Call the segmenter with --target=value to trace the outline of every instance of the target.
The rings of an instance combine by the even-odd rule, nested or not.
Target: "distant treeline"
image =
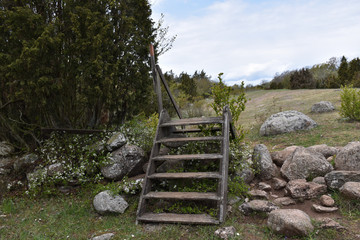
[[[340,60],[334,57],[331,58],[325,63],[313,65],[312,67],[306,67],[296,70],[286,71],[280,74],[277,73],[269,83],[264,81],[255,88],[269,89],[305,89],[338,88],[343,86],[352,84],[355,87],[360,87],[360,59],[357,57],[348,62],[348,61],[344,55]],[[253,86],[247,86],[247,88],[251,88]]]

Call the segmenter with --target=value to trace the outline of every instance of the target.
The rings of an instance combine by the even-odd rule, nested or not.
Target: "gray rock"
[[[288,237],[297,236],[307,236],[312,232],[314,228],[312,224],[309,216],[304,212],[300,210],[296,209],[280,209],[270,212],[268,219],[267,224],[270,229],[276,233],[284,235]]]
[[[319,102],[314,104],[311,108],[311,112],[316,113],[321,113],[334,111],[335,109],[334,105],[331,102],[327,101],[321,101]]]
[[[254,212],[264,212],[268,213],[279,208],[278,206],[268,201],[264,200],[251,200],[253,201],[243,203],[243,204],[239,206],[239,210],[245,215],[249,215]]]
[[[360,182],[360,171],[333,171],[325,175],[325,181],[329,189],[338,189],[342,187],[346,182]]]
[[[264,144],[259,144],[254,147],[253,157],[252,155],[252,160],[255,166],[253,167],[259,171],[259,175],[260,179],[267,180],[268,180],[275,176],[276,170],[276,169],[273,164],[270,154],[267,148]]]
[[[319,184],[311,182],[306,182],[306,180],[304,179],[295,179],[297,180],[293,180],[289,181],[286,187],[286,191],[292,198],[297,199],[310,199],[315,198],[320,195],[325,194],[327,191],[327,187],[324,185]]]
[[[262,125],[260,129],[260,135],[263,136],[275,135],[285,133],[301,130],[306,130],[311,129],[317,126],[317,123],[310,118],[304,114],[300,112],[291,110],[293,111],[287,111],[274,114],[269,117]]]
[[[9,169],[13,167],[13,162],[15,161],[14,159],[9,157],[3,158],[0,157],[0,168],[4,168]]]
[[[272,179],[273,187],[275,190],[279,190],[285,187],[287,183],[287,182],[281,179],[278,178],[274,178]]]
[[[39,157],[35,154],[31,153],[32,154],[27,154],[20,158],[16,159],[13,165],[15,171],[18,172],[29,169],[30,167],[34,166],[37,161],[38,161]]]
[[[320,200],[321,205],[325,206],[326,207],[333,207],[335,203],[334,199],[331,197],[327,195],[322,195],[319,200]]]
[[[317,177],[313,179],[312,182],[319,184],[321,184],[326,185],[325,178],[323,177]]]
[[[49,176],[53,176],[61,174],[64,172],[64,166],[60,163],[54,163],[56,164],[52,164],[47,167],[47,173]]]
[[[352,142],[348,144],[336,155],[335,162],[335,169],[338,170],[356,171],[360,171],[360,142]]]
[[[241,170],[242,171],[238,171],[237,170],[236,175],[241,177],[243,179],[244,183],[245,183],[249,184],[255,177],[254,172],[249,168],[247,167]]]
[[[322,144],[320,145],[315,145],[307,148],[311,150],[312,150],[321,154],[326,158],[332,157],[338,153],[338,149],[336,147],[332,147],[325,145],[327,144]]]
[[[104,177],[111,180],[119,180],[126,176],[131,177],[143,173],[143,169],[142,168],[146,160],[144,151],[139,147],[132,145],[127,144],[121,148],[113,152],[112,152],[111,156],[112,160],[110,164],[101,168],[101,171]]]
[[[281,174],[289,180],[314,178],[319,176],[323,176],[327,173],[332,171],[333,169],[332,165],[327,161],[323,155],[319,153],[303,147],[298,147],[293,153],[292,155],[288,157],[281,168]]]
[[[226,240],[231,237],[234,237],[236,232],[236,229],[232,226],[228,227],[224,227],[216,230],[214,234],[218,237],[220,237],[222,239],[226,239]]]
[[[341,231],[345,230],[346,228],[342,226],[337,222],[330,218],[326,217],[320,220],[321,223],[320,228],[325,229],[333,229]]]
[[[109,190],[101,192],[100,193],[96,195],[93,201],[93,205],[96,211],[100,214],[115,213],[115,214],[124,213],[124,212],[128,206],[128,203],[119,195],[115,195],[113,196],[111,192]]]
[[[106,147],[109,152],[110,150],[110,152],[120,148],[121,147],[125,145],[127,141],[126,140],[125,136],[120,132],[114,132],[107,142],[106,143]]]
[[[341,194],[349,198],[354,199],[360,200],[360,182],[346,182],[340,189]]]
[[[285,150],[278,151],[271,153],[271,157],[273,161],[277,166],[281,167],[287,158],[291,155],[292,155],[295,150],[296,150],[297,146],[290,146],[284,149]]]
[[[313,204],[312,207],[316,212],[323,213],[329,213],[337,211],[339,209],[336,207],[327,207],[316,204]]]
[[[268,193],[266,191],[260,190],[251,190],[247,193],[253,198],[268,199],[269,197],[268,198]]]
[[[114,233],[105,233],[107,234],[103,234],[98,236],[93,237],[91,240],[108,240],[112,239],[115,235]]]
[[[233,205],[237,203],[241,200],[241,198],[236,196],[235,197],[231,197],[231,195],[228,199],[228,203],[229,205]]]
[[[271,187],[269,184],[262,182],[260,182],[259,185],[259,189],[267,192],[270,191],[271,191],[272,188]]]
[[[278,198],[273,201],[274,203],[275,204],[279,206],[287,206],[296,204],[296,203],[292,198],[288,197],[280,197],[282,198]]]
[[[3,141],[1,142],[0,143],[0,157],[4,157],[8,156],[14,152],[14,148],[8,143],[4,141]]]

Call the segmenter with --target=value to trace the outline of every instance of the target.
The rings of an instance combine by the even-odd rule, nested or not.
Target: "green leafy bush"
[[[340,92],[341,102],[340,115],[347,118],[354,120],[360,121],[360,90],[357,90],[350,85],[351,86],[345,86],[341,88],[341,94]]]
[[[239,119],[240,115],[245,109],[245,104],[247,100],[245,96],[244,82],[241,83],[239,94],[237,97],[231,97],[231,87],[227,86],[223,83],[222,78],[223,73],[218,74],[219,83],[213,85],[211,90],[212,92],[213,101],[210,105],[218,116],[221,116],[223,113],[223,109],[227,104],[229,107],[232,115],[232,119],[238,133],[238,141],[240,142],[244,137],[244,131],[241,125],[235,125]]]

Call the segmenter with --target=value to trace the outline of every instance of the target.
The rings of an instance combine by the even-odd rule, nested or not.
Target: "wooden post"
[[[155,61],[154,48],[152,44],[150,44],[150,52],[151,66],[153,78],[154,88],[155,91],[157,96],[158,105],[158,109],[159,115],[163,109],[163,105],[161,92],[161,88],[159,79],[155,64]]]

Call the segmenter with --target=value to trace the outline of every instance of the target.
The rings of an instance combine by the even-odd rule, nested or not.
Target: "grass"
[[[340,91],[337,89],[318,89],[314,90],[261,90],[248,92],[246,96],[250,99],[246,105],[245,111],[241,114],[239,123],[243,125],[248,132],[246,136],[246,140],[253,145],[260,143],[267,145],[270,150],[279,150],[292,145],[300,145],[306,147],[317,144],[326,144],[330,146],[343,146],[352,141],[359,141],[360,122],[349,122],[343,119],[339,114],[338,110],[341,104],[340,97]],[[307,115],[318,123],[318,127],[307,131],[301,131],[273,136],[264,137],[259,135],[259,130],[263,122],[274,113],[289,110],[297,110]],[[320,101],[331,101],[334,105],[337,111],[321,114],[311,113],[311,106],[315,103]]]
[[[234,226],[237,231],[237,235],[231,239],[247,239],[251,240],[274,239],[320,239],[355,239],[354,232],[359,234],[360,220],[360,208],[359,201],[349,201],[342,198],[336,191],[333,196],[344,217],[340,222],[352,230],[343,233],[332,230],[325,230],[319,229],[319,224],[314,223],[315,229],[307,238],[286,238],[273,233],[266,227],[266,216],[256,214],[249,217],[245,217],[237,211],[237,206],[233,206],[233,210],[228,216],[226,222],[219,226],[195,226],[171,224],[158,225],[152,231],[148,225],[135,225],[138,196],[127,196],[129,207],[124,214],[116,216],[101,216],[96,213],[91,205],[94,194],[94,189],[101,189],[97,186],[91,186],[71,195],[61,195],[48,198],[41,198],[29,199],[25,196],[19,195],[5,195],[0,204],[0,239],[89,239],[94,236],[110,232],[115,233],[114,239],[177,239],[181,240],[192,239],[196,240],[209,239],[219,239],[213,235],[215,230],[223,226]],[[279,150],[291,145],[298,145],[307,146],[325,143],[331,146],[343,146],[352,141],[359,140],[360,122],[347,122],[342,119],[337,111],[323,114],[311,114],[310,109],[312,104],[322,100],[327,100],[333,102],[336,108],[340,108],[340,95],[338,90],[293,90],[253,91],[247,93],[247,97],[252,99],[247,103],[245,112],[240,116],[240,122],[247,129],[246,141],[252,145],[263,143],[272,151]],[[259,129],[264,120],[274,113],[287,110],[297,110],[306,114],[316,121],[319,126],[311,130],[268,137],[259,136]]]

